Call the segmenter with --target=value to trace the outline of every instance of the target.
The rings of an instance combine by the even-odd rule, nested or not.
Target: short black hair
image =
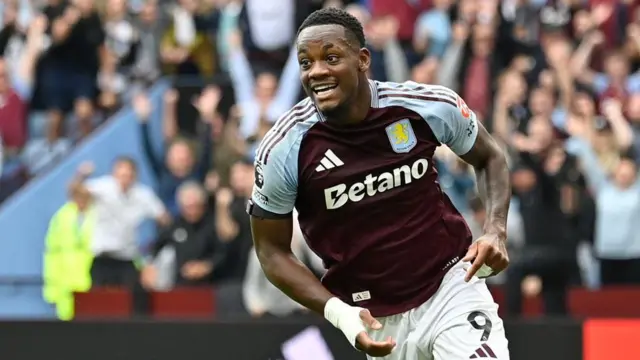
[[[308,16],[300,26],[297,33],[298,36],[301,31],[308,27],[324,25],[339,25],[346,29],[347,35],[354,38],[349,40],[356,40],[360,48],[366,46],[366,41],[362,24],[353,16],[344,10],[337,8],[330,7],[315,11]]]

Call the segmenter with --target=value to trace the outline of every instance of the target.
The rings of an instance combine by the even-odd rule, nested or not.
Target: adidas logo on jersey
[[[329,149],[325,153],[323,157],[320,161],[320,165],[315,168],[316,172],[321,172],[335,167],[339,167],[344,165],[343,161],[339,158],[337,156],[333,151]]]
[[[326,206],[328,210],[338,209],[349,202],[358,202],[367,197],[375,196],[377,193],[381,193],[410,183],[421,178],[427,173],[429,164],[427,159],[417,159],[411,166],[404,165],[389,172],[384,172],[378,175],[368,174],[362,182],[357,182],[348,187],[344,183],[333,186],[324,190]]]

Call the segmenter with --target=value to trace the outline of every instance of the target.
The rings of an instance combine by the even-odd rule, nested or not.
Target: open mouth
[[[312,90],[315,94],[320,95],[322,95],[327,93],[336,88],[337,88],[337,84],[327,84],[325,85],[317,85],[312,88]]]

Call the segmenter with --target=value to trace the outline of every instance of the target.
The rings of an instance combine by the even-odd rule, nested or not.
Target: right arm
[[[584,38],[575,52],[571,61],[571,72],[577,81],[586,85],[592,86],[596,92],[600,93],[604,91],[608,85],[605,77],[601,74],[594,72],[589,66],[594,49],[603,42],[603,37],[601,33],[597,32],[593,32]]]
[[[163,159],[159,158],[154,150],[149,133],[148,121],[152,111],[152,104],[145,94],[137,94],[132,101],[133,108],[140,125],[141,140],[144,153],[155,175],[159,178],[163,174],[164,166]]]
[[[297,259],[292,250],[293,220],[292,214],[297,193],[297,157],[292,152],[292,146],[284,141],[273,147],[267,164],[256,163],[255,185],[247,210],[251,218],[251,227],[256,254],[267,279],[289,297],[309,309],[324,316],[327,320],[342,331],[351,345],[363,350],[368,354],[374,356],[387,356],[396,344],[392,340],[378,342],[374,341],[367,335],[365,324],[378,331],[382,325],[372,317],[369,311],[358,307],[350,306],[331,294],[305,265]]]
[[[606,173],[600,164],[599,160],[596,155],[596,154],[592,148],[590,143],[583,139],[575,139],[575,145],[576,155],[580,161],[582,170],[591,188],[597,193],[602,187],[608,183],[608,178]]]
[[[272,152],[267,164],[256,163],[256,181],[248,211],[251,216],[251,226],[255,249],[262,268],[266,276],[271,282],[288,296],[304,306],[320,314],[324,314],[325,305],[333,296],[307,267],[296,258],[291,249],[293,230],[293,222],[292,213],[297,193],[297,171],[296,160],[291,159],[289,151],[279,144]]]

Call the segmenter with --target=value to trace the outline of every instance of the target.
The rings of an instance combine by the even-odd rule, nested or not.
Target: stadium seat
[[[105,288],[103,289],[94,289],[87,293],[75,293],[75,319],[86,319],[107,318],[111,319],[118,318],[128,318],[132,316],[132,296],[130,292],[122,289]]]
[[[155,318],[212,318],[215,314],[215,300],[214,291],[210,288],[181,288],[166,292],[156,292],[151,295],[151,312]]]

